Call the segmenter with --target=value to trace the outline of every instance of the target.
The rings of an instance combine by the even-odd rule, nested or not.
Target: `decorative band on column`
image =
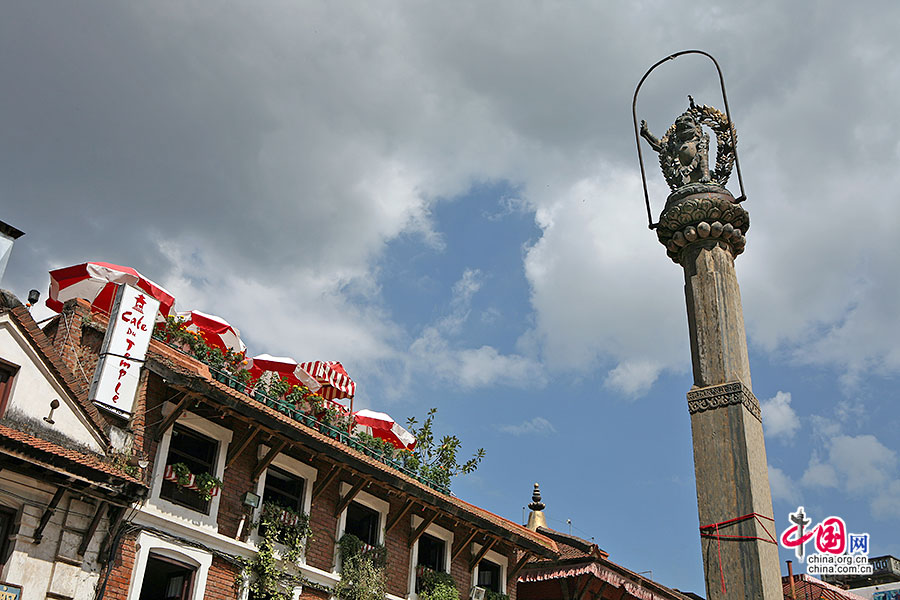
[[[734,382],[690,390],[687,394],[688,405],[690,414],[737,404],[743,404],[756,419],[761,420],[760,406],[752,391],[741,382]]]

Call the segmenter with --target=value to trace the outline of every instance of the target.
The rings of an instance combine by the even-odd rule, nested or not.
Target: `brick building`
[[[531,558],[557,556],[556,541],[463,501],[407,469],[400,462],[274,398],[258,395],[224,373],[157,338],[151,341],[132,410],[122,415],[102,411],[109,443],[141,467],[137,480],[147,492],[111,529],[111,559],[98,567],[95,597],[116,600],[247,598],[257,574],[263,538],[256,524],[272,501],[286,508],[282,515],[308,514],[310,537],[296,560],[284,560],[289,548],[275,544],[273,563],[294,598],[328,598],[342,578],[342,538],[352,533],[364,549],[384,546],[386,598],[415,600],[427,572],[449,572],[461,598],[468,598],[473,585],[515,600],[517,575]],[[85,300],[68,301],[62,313],[43,328],[63,363],[87,384],[96,367],[107,326],[107,317],[92,311]],[[221,483],[205,489],[196,474]],[[176,471],[179,467],[191,470],[181,479]]]
[[[126,463],[123,456],[111,452],[107,426],[97,409],[87,401],[86,386],[61,362],[52,345],[16,297],[0,290],[0,583],[4,598],[20,596],[21,600],[92,600],[112,545],[111,531],[130,512],[132,503],[147,491],[137,474],[137,468]]]

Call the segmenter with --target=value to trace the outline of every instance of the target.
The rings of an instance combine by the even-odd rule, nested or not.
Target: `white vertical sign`
[[[119,286],[111,313],[109,325],[104,340],[89,396],[94,402],[107,406],[120,413],[132,413],[140,372],[146,356],[160,303],[148,293],[125,284]]]

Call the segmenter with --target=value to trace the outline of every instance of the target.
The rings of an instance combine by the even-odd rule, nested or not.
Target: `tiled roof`
[[[0,424],[0,446],[22,450],[29,456],[34,456],[41,458],[61,459],[71,465],[78,465],[100,473],[120,479],[126,482],[144,485],[141,481],[131,476],[95,455],[70,449],[13,428]]]
[[[255,400],[243,393],[213,379],[208,367],[203,363],[172,348],[157,339],[151,341],[148,357],[162,361],[168,368],[187,377],[199,379],[206,385],[220,393],[228,395],[231,399],[294,429],[298,433],[314,440],[331,448],[335,454],[349,456],[402,481],[407,487],[411,486],[415,488],[419,496],[433,503],[437,500],[451,504],[464,512],[488,522],[499,528],[529,540],[533,543],[553,553],[558,551],[556,542],[545,536],[451,495],[443,494],[431,488],[419,481],[389,466],[303,424],[278,411]],[[152,361],[148,360],[148,365],[152,365]]]
[[[89,401],[87,396],[89,389],[86,383],[76,378],[69,368],[65,365],[48,338],[35,322],[28,310],[22,306],[9,309],[0,309],[0,313],[5,312],[9,314],[11,318],[21,329],[31,344],[38,352],[59,382],[72,398],[81,408],[96,431],[101,437],[105,443],[109,444],[109,439],[105,431],[106,423],[95,406]]]
[[[559,550],[559,555],[558,559],[536,559],[532,562],[552,562],[560,560],[572,560],[602,558],[608,557],[608,553],[598,547],[595,543],[569,534],[565,534],[549,528],[539,527],[538,532],[543,534],[556,542]]]
[[[519,583],[538,582],[587,575],[614,587],[623,589],[623,597],[634,598],[645,600],[682,600],[686,597],[681,593],[640,575],[608,559],[608,553],[599,548],[595,543],[570,535],[540,526],[539,531],[556,542],[559,550],[559,559],[536,558],[528,563],[519,578]]]
[[[809,598],[819,600],[866,600],[866,597],[858,595],[808,575],[802,574],[794,575],[794,588],[797,600]],[[783,576],[782,580],[783,594],[785,599],[791,599],[791,585],[789,576]]]

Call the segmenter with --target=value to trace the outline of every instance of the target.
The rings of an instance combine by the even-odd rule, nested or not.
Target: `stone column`
[[[783,599],[773,513],[759,403],[753,395],[740,293],[734,268],[734,258],[743,251],[750,217],[724,188],[685,195],[672,194],[661,216],[657,233],[672,259],[683,267],[694,381],[687,395],[691,420],[699,519],[707,596],[709,600],[728,598],[779,600]]]

